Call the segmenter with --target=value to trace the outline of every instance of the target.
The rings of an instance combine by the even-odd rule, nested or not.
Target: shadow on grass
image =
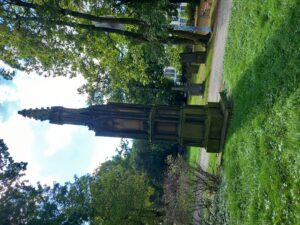
[[[285,20],[280,29],[271,36],[267,41],[263,51],[253,62],[243,74],[237,84],[232,91],[233,101],[234,101],[233,118],[229,131],[228,137],[245,125],[254,118],[261,112],[267,112],[271,110],[275,103],[285,103],[286,99],[300,88],[300,33],[300,27],[298,23],[299,19],[299,7],[294,7],[290,13],[290,17]]]
[[[263,42],[258,41],[254,44],[264,44],[259,53],[245,49],[247,54],[256,54],[254,59],[241,74],[235,74],[231,77],[240,80],[231,80],[233,85],[231,90],[234,102],[233,116],[228,133],[224,161],[224,167],[226,182],[226,198],[230,220],[229,224],[295,224],[297,210],[296,206],[300,199],[297,194],[299,189],[299,164],[296,159],[300,156],[296,142],[292,143],[290,136],[295,130],[288,127],[298,121],[294,116],[300,101],[300,41],[299,37],[300,29],[298,24],[299,18],[299,6],[291,9],[278,30],[270,34],[268,39]],[[234,65],[232,58],[228,58],[228,64]],[[236,67],[231,70],[235,72],[240,68]],[[236,63],[240,62],[237,57]]]

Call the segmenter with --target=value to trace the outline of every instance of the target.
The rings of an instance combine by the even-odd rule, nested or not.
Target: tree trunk
[[[101,32],[113,33],[125,36],[142,42],[147,41],[147,39],[141,34],[129,31],[122,30],[120,29],[116,29],[104,27],[97,27],[93,25],[77,23],[54,20],[49,22],[53,22],[54,24],[61,25],[69,26],[74,28],[78,27],[84,29],[96,31]]]
[[[82,24],[69,22],[60,21],[56,21],[56,24],[61,25],[66,25],[74,28],[79,27],[85,29],[96,30],[94,31],[113,33],[125,36],[142,42],[147,41],[149,41],[144,35],[139,33],[128,31],[116,29],[109,28],[103,27],[96,27],[93,25]],[[162,43],[169,44],[175,44],[173,45],[180,44],[190,44],[203,43],[200,41],[198,42],[193,40],[181,37],[167,37],[169,38],[158,40]]]
[[[88,14],[61,8],[58,8],[58,12],[62,15],[67,15],[72,16],[78,18],[86,19],[90,21],[95,21],[101,23],[106,23],[119,24],[117,23],[143,26],[147,26],[145,22],[141,20],[132,18],[118,18],[106,17],[96,16]],[[179,37],[171,37],[165,41],[174,44],[195,44],[202,43],[206,44],[210,38],[210,34],[204,35],[194,33],[186,31],[176,30],[172,29],[168,29],[169,34]],[[48,6],[43,5],[25,2],[19,0],[15,0],[12,4],[30,9],[44,8]],[[103,30],[108,28],[101,28],[97,29],[109,32],[121,34],[125,35],[126,31],[118,31],[117,29]],[[131,37],[132,32],[127,33]],[[71,24],[73,22],[67,22]],[[135,33],[133,36],[136,36]],[[147,38],[142,38],[145,39]]]
[[[117,29],[110,28],[104,27],[97,27],[93,25],[69,22],[58,20],[48,20],[47,22],[51,24],[66,26],[69,26],[75,28],[80,28],[88,30],[94,30],[92,31],[102,32],[113,33],[125,36],[132,39],[142,42],[149,41],[144,35],[139,33]],[[167,37],[169,38],[158,40],[162,43],[167,44],[175,44],[173,45],[182,44],[193,44],[198,43],[192,40],[179,37]],[[21,19],[25,21],[28,20],[39,22],[39,18],[35,17],[19,17],[19,19]]]
[[[110,17],[96,16],[89,14],[79,12],[61,8],[58,8],[58,12],[63,15],[69,15],[78,18],[86,19],[92,21],[94,21],[102,23],[112,23],[116,24],[118,23],[134,25],[145,25],[145,24],[142,20],[131,18],[116,18]],[[44,8],[48,6],[44,5],[43,5],[25,2],[17,0],[14,1],[12,1],[14,6],[15,5],[20,6],[30,9]]]
[[[204,35],[191,32],[178,30],[170,29],[169,28],[169,33],[180,37],[192,40],[195,42],[200,42],[206,44],[207,44],[210,39],[211,35],[212,34],[208,34]]]

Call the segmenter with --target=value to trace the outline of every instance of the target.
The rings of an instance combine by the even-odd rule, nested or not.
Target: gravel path
[[[218,102],[220,99],[219,93],[222,89],[223,84],[222,73],[223,60],[225,51],[225,46],[230,15],[231,13],[232,0],[219,0],[219,3],[217,11],[216,20],[214,26],[214,49],[212,61],[210,78],[209,82],[208,91],[208,102]],[[203,148],[201,151],[201,158],[199,163],[202,168],[207,171],[208,167],[209,155]],[[194,217],[193,224],[198,225],[201,213],[201,209],[199,209],[194,212]],[[202,193],[198,193],[196,203],[201,200]],[[197,184],[201,186],[201,183]]]
[[[229,19],[231,12],[232,0],[219,0],[219,3],[216,20],[214,26],[214,48],[211,67],[211,71],[208,89],[208,102],[217,102],[221,99],[219,93],[222,89],[223,84],[222,73],[223,60],[225,51],[225,46],[229,21]],[[200,163],[201,167],[207,170],[209,157],[205,150],[201,150],[201,158]]]
[[[214,26],[214,48],[212,61],[210,78],[209,82],[208,91],[208,102],[218,102],[220,99],[219,93],[222,88],[222,71],[223,61],[225,50],[225,46],[229,21],[229,19],[231,12],[232,0],[220,0],[219,4],[217,14],[216,20]]]

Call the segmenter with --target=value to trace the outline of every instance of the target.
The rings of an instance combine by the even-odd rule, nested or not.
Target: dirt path
[[[219,4],[217,14],[216,20],[214,26],[214,48],[212,61],[210,78],[209,82],[208,91],[208,101],[213,102],[218,102],[220,99],[219,93],[222,88],[222,71],[223,61],[225,50],[225,45],[227,37],[227,33],[229,21],[229,19],[231,12],[232,0],[220,0]]]
[[[210,78],[209,82],[208,91],[208,102],[218,102],[220,99],[219,93],[222,89],[223,80],[222,77],[222,71],[223,61],[225,50],[225,46],[230,15],[231,13],[232,0],[219,0],[219,3],[217,11],[216,20],[214,24],[214,48],[212,61]],[[203,148],[201,154],[201,158],[199,163],[202,168],[207,171],[208,167],[209,155]],[[193,224],[197,225],[200,218],[201,210],[199,209],[194,212],[194,217]],[[198,193],[196,202],[200,200],[203,193]],[[197,184],[201,186],[201,183]]]
[[[217,102],[221,99],[219,93],[222,89],[223,84],[222,73],[223,60],[225,51],[225,45],[227,36],[227,32],[229,23],[229,19],[231,12],[232,0],[219,0],[219,7],[218,5],[216,20],[214,26],[214,48],[212,60],[211,71],[209,82],[208,91],[208,102]],[[202,150],[200,163],[201,167],[207,170],[209,157],[205,150]]]

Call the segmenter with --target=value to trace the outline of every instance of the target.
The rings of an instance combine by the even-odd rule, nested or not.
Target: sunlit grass
[[[210,153],[209,157],[208,168],[208,172],[215,174],[217,172],[217,168],[219,164],[218,161],[217,157],[217,153]]]
[[[201,151],[199,147],[188,147],[187,150],[187,154],[189,166],[190,165],[195,167],[199,165],[199,163],[201,155]]]
[[[225,56],[223,72],[227,89],[234,101],[233,116],[227,138],[224,156],[225,186],[225,195],[227,203],[229,216],[228,224],[246,225],[269,224],[299,224],[300,218],[300,154],[299,149],[300,143],[299,128],[300,82],[299,77],[300,71],[299,50],[300,46],[299,31],[299,14],[300,10],[299,3],[295,0],[275,1],[277,0],[254,1],[234,0]]]

